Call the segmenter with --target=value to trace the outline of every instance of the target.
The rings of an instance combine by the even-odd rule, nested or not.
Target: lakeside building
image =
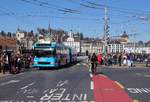
[[[78,54],[79,53],[81,52],[81,44],[80,37],[73,35],[72,31],[70,31],[69,34],[70,35],[66,37],[63,42],[65,45],[70,47],[76,50]]]
[[[17,46],[17,40],[15,38],[4,36],[0,36],[0,49],[3,50],[16,50]]]

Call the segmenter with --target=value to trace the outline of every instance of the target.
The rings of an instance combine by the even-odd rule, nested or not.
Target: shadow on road
[[[58,70],[70,68],[72,66],[77,65],[75,64],[80,63],[80,61],[78,61],[73,63],[65,65],[64,65],[60,67],[54,67],[50,68],[42,67],[44,68],[39,68],[39,70]],[[33,67],[33,69],[34,69],[34,68]],[[36,69],[36,68],[35,67],[35,69]]]

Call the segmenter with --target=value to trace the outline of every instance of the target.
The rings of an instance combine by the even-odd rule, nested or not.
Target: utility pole
[[[107,54],[108,50],[108,40],[109,32],[109,28],[110,28],[108,23],[109,19],[108,14],[108,10],[106,6],[104,10],[105,10],[104,24],[104,44],[103,53]]]
[[[51,27],[50,22],[49,20],[48,31],[47,38],[50,40],[54,39],[53,38],[51,32]]]
[[[136,50],[136,37],[138,34],[139,33],[135,33],[133,34],[134,42],[134,53],[138,52]]]
[[[50,22],[49,23],[48,29],[49,35],[51,35],[51,31]]]

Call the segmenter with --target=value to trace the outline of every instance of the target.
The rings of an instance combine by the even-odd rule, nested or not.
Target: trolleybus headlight
[[[55,64],[55,62],[51,62],[51,64]]]
[[[34,62],[34,64],[38,64],[38,62]]]

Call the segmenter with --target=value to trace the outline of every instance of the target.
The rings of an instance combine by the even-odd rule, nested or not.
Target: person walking
[[[123,57],[123,66],[126,66],[127,64],[127,56],[125,54]]]
[[[3,60],[2,56],[3,57],[1,52],[0,54],[0,74],[2,71]]]
[[[118,58],[119,67],[120,66],[122,66],[122,54],[120,54]]]
[[[96,74],[97,61],[97,57],[95,53],[93,53],[91,57],[91,68],[92,74]]]
[[[18,73],[20,73],[21,69],[21,58],[19,54],[17,54],[16,62],[17,64]]]
[[[98,64],[100,64],[101,66],[102,62],[102,55],[99,53],[97,56]]]
[[[88,57],[87,63],[91,62],[90,61],[91,56],[89,54]]]
[[[128,53],[127,55],[127,63],[128,67],[131,67],[131,57]]]
[[[8,55],[5,53],[3,57],[3,74],[5,74],[6,70],[9,66],[8,63],[9,65]]]

